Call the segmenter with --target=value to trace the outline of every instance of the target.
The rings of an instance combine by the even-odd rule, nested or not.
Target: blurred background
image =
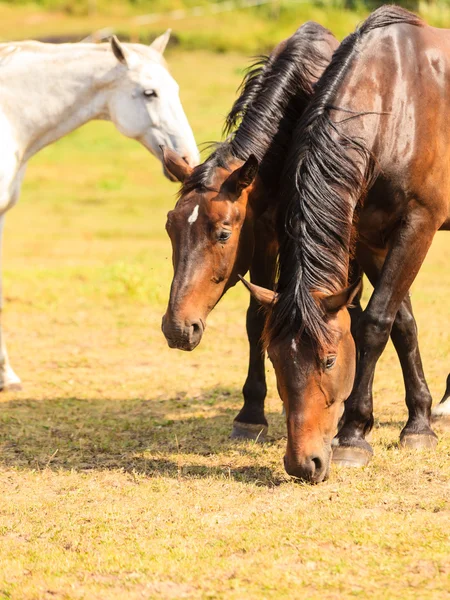
[[[24,0],[3,0],[0,4],[0,39],[6,40],[30,37],[57,40],[78,40],[97,30],[109,27],[125,39],[147,41],[169,26],[175,29],[171,44],[184,49],[200,49],[218,52],[239,51],[247,53],[266,51],[282,38],[291,34],[296,25],[310,19],[316,20],[330,28],[337,37],[342,37],[373,9],[384,3],[377,0],[225,0],[215,2],[204,0],[37,0],[30,2]],[[450,2],[443,0],[438,1],[404,0],[396,3],[418,12],[429,22],[437,26],[446,26],[450,21]]]

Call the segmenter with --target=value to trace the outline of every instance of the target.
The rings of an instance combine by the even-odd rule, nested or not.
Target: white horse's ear
[[[126,66],[131,67],[132,57],[131,51],[123,45],[114,34],[110,41],[112,50],[114,54],[118,61]]]
[[[150,48],[151,48],[157,52],[162,55],[164,52],[169,41],[171,33],[171,29],[169,28],[166,32],[158,37],[150,44]]]

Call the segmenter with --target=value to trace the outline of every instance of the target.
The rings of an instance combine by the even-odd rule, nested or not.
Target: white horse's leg
[[[21,385],[21,381],[10,365],[3,332],[2,325],[3,299],[2,270],[2,248],[4,225],[6,211],[10,208],[15,205],[18,200],[22,182],[25,174],[26,166],[25,164],[18,172],[14,178],[13,183],[10,187],[11,193],[9,199],[7,198],[8,194],[3,195],[1,205],[2,213],[0,216],[0,390],[20,389]]]
[[[3,332],[2,325],[3,294],[2,289],[2,272],[1,257],[2,253],[1,250],[2,244],[5,214],[1,214],[0,217],[0,390],[15,389],[20,388],[21,382],[19,377],[15,373],[10,365]]]
[[[443,397],[439,404],[433,408],[432,412],[432,416],[435,418],[446,417],[450,417],[450,373],[447,379],[446,389]]]

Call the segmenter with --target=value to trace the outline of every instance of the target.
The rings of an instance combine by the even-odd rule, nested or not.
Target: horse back
[[[348,113],[336,111],[334,121],[341,120],[340,128],[346,135],[361,139],[373,158],[376,171],[379,175],[373,191],[367,199],[364,212],[369,212],[385,204],[385,214],[389,216],[387,227],[403,215],[405,207],[412,198],[427,205],[436,216],[438,228],[444,223],[450,224],[450,96],[450,30],[437,29],[426,25],[419,27],[407,24],[396,24],[370,32],[360,45],[333,104]],[[377,199],[372,207],[370,196]],[[355,116],[347,119],[348,114]]]

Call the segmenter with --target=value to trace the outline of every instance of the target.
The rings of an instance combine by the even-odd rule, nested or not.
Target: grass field
[[[233,290],[211,315],[202,345],[190,355],[168,349],[159,328],[171,279],[170,245],[164,230],[165,214],[173,205],[176,186],[164,180],[158,163],[136,144],[122,138],[107,124],[92,124],[49,148],[32,161],[20,203],[7,218],[5,257],[5,325],[12,364],[25,383],[22,391],[0,397],[0,598],[19,600],[43,599],[296,598],[442,599],[450,597],[450,433],[440,426],[438,451],[424,454],[398,450],[397,441],[406,414],[399,364],[390,346],[379,364],[375,385],[377,421],[372,437],[375,460],[364,470],[333,469],[330,481],[315,487],[291,483],[282,470],[285,428],[270,366],[267,409],[271,425],[267,445],[230,442],[231,423],[240,406],[247,361],[244,317],[248,298],[241,286]],[[182,89],[182,98],[199,142],[216,139],[247,60],[239,54],[173,53],[168,58]],[[449,294],[450,237],[439,233],[412,292],[426,371],[434,398],[439,400],[450,365]]]

